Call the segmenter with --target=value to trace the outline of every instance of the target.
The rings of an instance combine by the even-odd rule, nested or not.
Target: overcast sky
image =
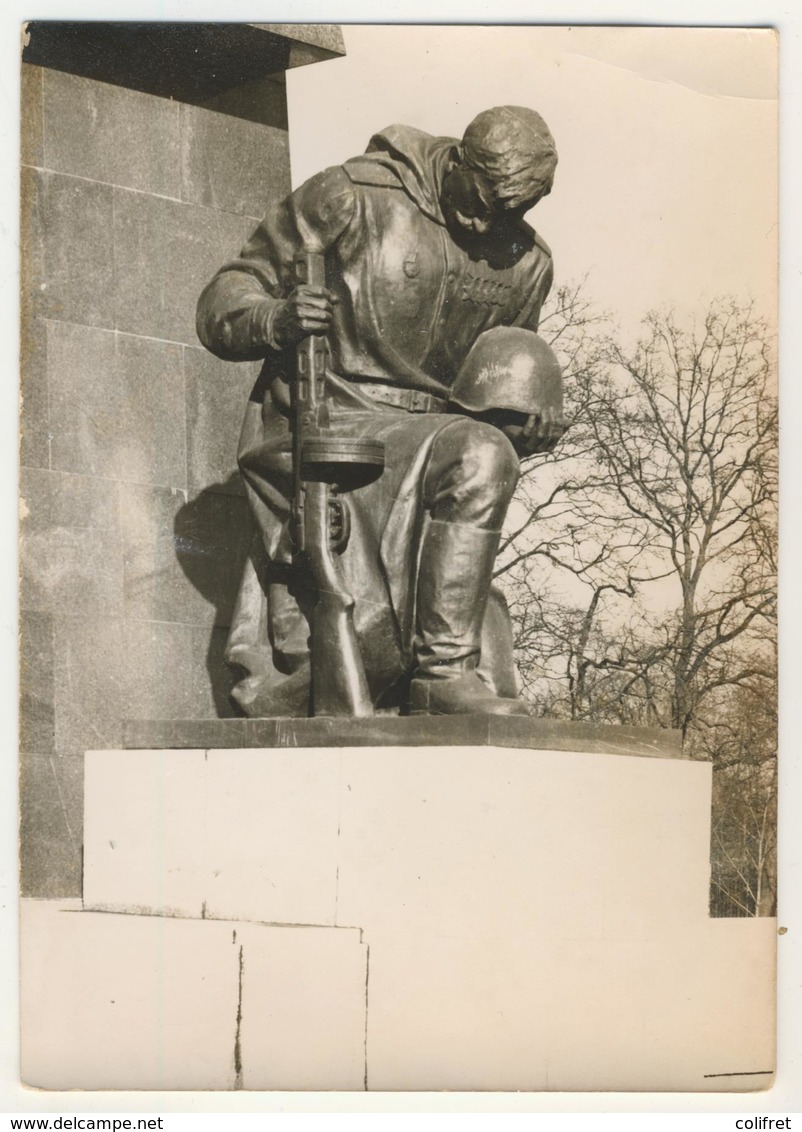
[[[771,31],[685,29],[343,26],[347,57],[297,69],[288,74],[293,182],[297,185],[320,169],[363,151],[372,132],[399,121],[436,134],[459,135],[478,111],[502,103],[532,106],[543,114],[556,139],[560,158],[554,190],[528,217],[554,250],[557,282],[573,280],[589,272],[592,294],[629,326],[648,308],[669,302],[692,309],[716,294],[753,295],[765,313],[772,314],[776,298],[777,230],[777,47]]]

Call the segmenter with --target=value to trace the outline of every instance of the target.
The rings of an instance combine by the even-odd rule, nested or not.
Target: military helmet
[[[561,368],[551,347],[536,332],[514,327],[497,327],[481,333],[462,364],[449,396],[449,401],[476,414],[495,409],[505,409],[528,415],[541,414],[547,409],[561,417],[563,408],[563,389]]]

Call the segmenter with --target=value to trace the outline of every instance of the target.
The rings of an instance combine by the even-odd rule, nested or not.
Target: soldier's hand
[[[334,305],[340,300],[327,288],[301,284],[296,287],[288,298],[280,303],[276,311],[273,324],[273,335],[277,343],[282,347],[288,347],[296,344],[309,335],[325,335],[330,328]]]
[[[547,453],[553,450],[571,423],[562,414],[551,408],[547,408],[541,413],[530,415],[515,437],[510,437],[520,457],[525,458],[532,455]]]

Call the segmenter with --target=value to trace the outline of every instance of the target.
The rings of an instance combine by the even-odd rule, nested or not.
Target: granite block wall
[[[22,118],[21,627],[21,817],[23,894],[45,897],[78,895],[81,888],[82,758],[85,749],[120,745],[123,718],[193,719],[235,714],[228,698],[231,680],[221,658],[250,537],[250,518],[236,471],[235,451],[243,410],[259,366],[223,364],[200,348],[193,324],[197,295],[216,269],[237,251],[271,199],[290,189],[285,88],[279,80],[259,83],[262,122],[63,72],[23,63]]]

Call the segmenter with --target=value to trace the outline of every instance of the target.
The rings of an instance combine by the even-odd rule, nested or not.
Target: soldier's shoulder
[[[523,221],[522,226],[531,239],[533,244],[533,251],[536,250],[550,259],[553,258],[551,248],[539,233],[527,223]]]
[[[371,153],[348,160],[342,168],[344,173],[353,185],[361,185],[385,188],[401,188],[401,183],[397,174],[392,168],[378,160]]]
[[[314,175],[304,182],[296,192],[311,200],[324,197],[329,198],[333,197],[353,195],[353,184],[342,165],[337,165],[329,167]]]
[[[553,259],[552,250],[547,244],[543,237],[541,237],[540,233],[535,231],[536,230],[531,228],[532,238],[535,242],[535,247],[546,256],[550,259]]]
[[[309,222],[329,226],[341,227],[348,222],[353,214],[355,205],[354,185],[341,166],[332,166],[309,178],[293,195],[296,205]]]
[[[551,248],[538,232],[534,233],[536,247],[537,246],[549,259],[553,259]]]

